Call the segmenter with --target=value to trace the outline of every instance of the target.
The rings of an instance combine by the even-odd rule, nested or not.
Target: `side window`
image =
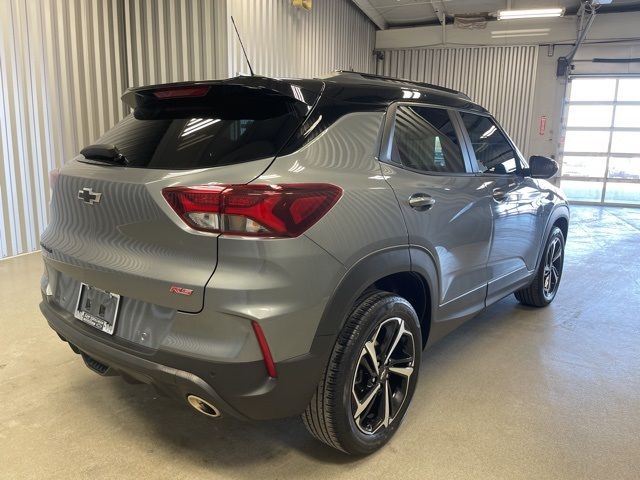
[[[462,173],[466,172],[464,161],[454,127],[447,111],[442,109],[414,106],[399,106],[396,111],[394,132],[392,142],[392,160],[406,167],[417,170],[427,172]]]
[[[468,132],[481,172],[497,174],[510,174],[519,171],[521,168],[519,157],[505,137],[490,118],[468,113],[461,113],[462,118]]]

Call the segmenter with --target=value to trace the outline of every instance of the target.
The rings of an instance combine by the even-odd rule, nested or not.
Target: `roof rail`
[[[433,89],[440,90],[445,92],[459,95],[469,99],[471,98],[462,92],[452,89],[424,82],[413,81],[411,80],[386,76],[368,73],[346,70],[336,70],[337,73],[359,75],[364,78],[383,80],[402,83]]]

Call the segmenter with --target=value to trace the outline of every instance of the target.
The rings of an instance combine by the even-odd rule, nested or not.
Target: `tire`
[[[397,430],[405,414],[414,392],[419,372],[422,344],[419,321],[415,311],[408,301],[398,295],[377,290],[366,292],[356,303],[337,339],[323,376],[311,401],[302,416],[305,426],[314,437],[328,445],[349,454],[366,455],[374,452],[386,444]]]
[[[532,283],[528,286],[515,292],[514,295],[519,302],[524,305],[536,307],[544,307],[550,304],[555,297],[561,280],[564,260],[564,249],[565,243],[564,236],[560,228],[554,227],[551,232],[545,245],[543,255],[535,277]]]

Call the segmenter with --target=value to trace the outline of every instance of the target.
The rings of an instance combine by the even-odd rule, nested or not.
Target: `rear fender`
[[[323,314],[316,333],[316,338],[329,336],[336,337],[345,323],[355,303],[368,287],[384,277],[397,273],[413,272],[419,275],[426,284],[429,290],[426,294],[437,299],[437,271],[434,261],[426,254],[413,256],[408,245],[402,245],[383,249],[370,254],[359,261],[348,271],[334,291]],[[430,301],[426,303],[430,311],[425,313],[433,320],[436,302]],[[327,358],[330,352],[326,352]]]

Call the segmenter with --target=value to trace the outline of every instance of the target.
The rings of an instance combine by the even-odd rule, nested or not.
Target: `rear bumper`
[[[278,378],[268,377],[263,361],[235,363],[213,362],[165,351],[145,349],[133,343],[115,342],[114,338],[79,322],[67,311],[48,301],[45,295],[40,307],[51,328],[77,350],[109,367],[109,372],[155,386],[158,390],[186,402],[187,395],[192,394],[200,396],[214,405],[224,414],[244,419],[267,419],[287,417],[302,413],[310,400],[321,376],[335,338],[334,336],[319,336],[315,338],[310,353],[276,363]]]

